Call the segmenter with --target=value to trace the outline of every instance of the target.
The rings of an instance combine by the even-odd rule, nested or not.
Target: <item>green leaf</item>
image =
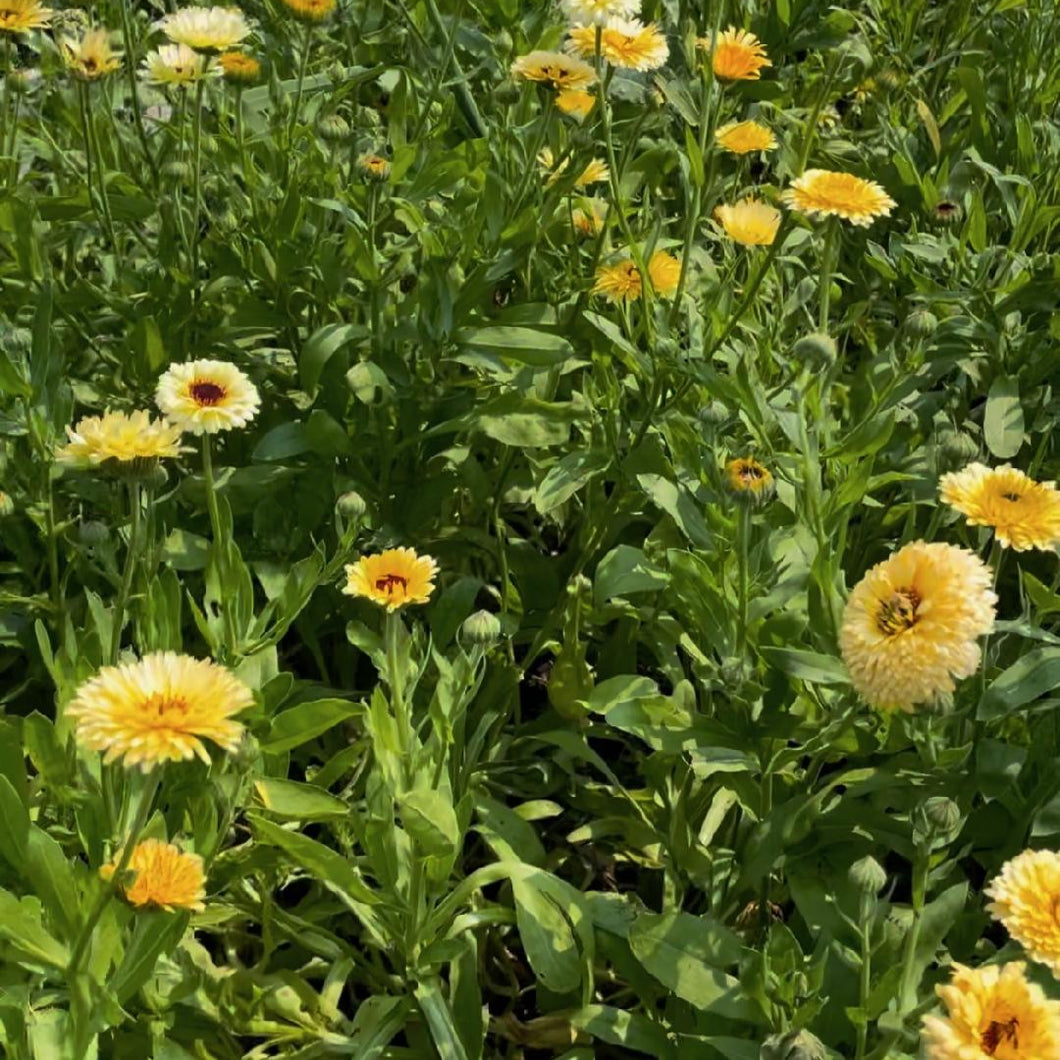
[[[476,417],[477,427],[491,439],[505,445],[523,448],[533,448],[564,444],[568,441],[571,425],[583,415],[572,403],[552,403],[510,392],[484,404]]]
[[[273,718],[268,735],[260,743],[261,750],[267,753],[278,754],[302,745],[344,721],[361,713],[361,705],[338,699],[323,699],[297,705],[281,712]]]
[[[70,956],[67,948],[47,932],[41,925],[39,907],[32,898],[21,901],[7,891],[0,889],[0,938],[5,939],[15,956],[32,964],[50,965],[65,972]]]
[[[582,961],[574,928],[568,913],[541,884],[543,873],[512,877],[512,884],[518,929],[530,966],[541,985],[553,993],[564,994],[576,990],[581,982]]]
[[[608,1044],[643,1053],[659,1060],[676,1057],[676,1049],[663,1026],[640,1014],[604,1005],[590,1005],[571,1014],[570,1021],[573,1026]]]
[[[535,491],[534,504],[540,513],[547,514],[566,502],[596,476],[603,472],[609,466],[609,459],[605,453],[589,450],[579,450],[567,454],[551,467]]]
[[[978,717],[983,720],[1002,716],[1032,702],[1046,693],[1055,691],[1060,684],[1060,647],[1046,646],[1029,652],[1001,673],[991,684],[979,704]]]
[[[23,802],[6,776],[0,773],[0,822],[0,853],[16,872],[21,872],[25,861],[31,823],[29,813]]]
[[[526,327],[506,326],[488,326],[477,328],[465,328],[455,332],[454,339],[458,344],[473,349],[483,349],[510,360],[537,367],[547,367],[561,364],[573,355],[573,348],[568,340],[559,335]]]
[[[601,559],[594,574],[594,600],[598,606],[613,598],[631,593],[655,591],[665,588],[669,583],[669,574],[661,568],[649,561],[642,550],[628,545],[619,545]]]
[[[359,325],[332,323],[317,329],[306,341],[302,348],[298,363],[299,377],[302,389],[311,396],[315,396],[321,374],[331,357],[342,348],[365,339],[369,330],[363,325]]]
[[[1022,446],[1025,428],[1023,411],[1017,381],[1012,377],[1000,376],[994,380],[989,390],[984,418],[984,437],[991,452],[998,458],[1007,459],[1014,457]]]
[[[402,823],[424,854],[447,857],[454,853],[460,840],[460,830],[456,815],[450,800],[439,790],[420,788],[407,793],[400,798],[400,808]]]
[[[441,1060],[469,1060],[460,1036],[456,1028],[452,1012],[438,980],[432,979],[417,984],[414,990],[414,994],[426,1021],[431,1037]]]
[[[150,977],[161,954],[167,952],[179,942],[188,926],[189,915],[158,911],[139,913],[136,918],[132,938],[126,948],[121,961],[108,983],[119,1003],[124,1005]]]
[[[774,666],[789,676],[815,684],[835,686],[840,685],[850,685],[849,675],[840,660],[830,656],[806,650],[773,646],[763,646],[760,650],[762,656]]]
[[[349,1035],[350,1043],[356,1047],[350,1054],[359,1060],[378,1060],[391,1041],[404,1026],[408,1015],[409,1001],[405,997],[371,996],[359,1004],[353,1019]]]
[[[303,820],[307,821],[347,817],[351,811],[349,806],[341,799],[314,785],[278,778],[263,777],[254,782],[255,790],[264,808],[271,814],[289,820]]]

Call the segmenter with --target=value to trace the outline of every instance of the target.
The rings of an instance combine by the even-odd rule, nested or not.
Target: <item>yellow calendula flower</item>
[[[361,154],[357,161],[357,166],[365,176],[381,181],[388,179],[391,169],[391,164],[385,157],[372,153]]]
[[[250,34],[251,30],[241,10],[236,7],[185,7],[165,16],[155,24],[172,42],[186,45],[199,50],[218,51],[234,47]]]
[[[601,295],[612,302],[635,300],[641,296],[642,284],[639,270],[630,258],[615,264],[598,268],[592,293]],[[648,262],[648,271],[651,284],[656,294],[663,297],[673,296],[680,282],[681,261],[664,251],[657,251]]]
[[[213,433],[244,426],[256,416],[260,403],[258,391],[243,372],[231,363],[205,359],[173,365],[159,378],[155,396],[157,406],[167,417],[183,429],[195,434]]]
[[[716,130],[715,139],[718,145],[726,150],[739,155],[776,148],[777,142],[771,130],[767,127],[752,120],[729,123]]]
[[[110,43],[110,34],[108,30],[101,28],[86,31],[81,38],[62,38],[59,43],[59,49],[66,68],[79,80],[90,81],[98,80],[121,68],[121,53],[113,50]]]
[[[654,22],[646,25],[638,19],[612,18],[600,28],[600,53],[602,58],[615,67],[640,71],[649,71],[661,67],[668,60],[669,50],[665,36]],[[567,48],[582,57],[591,58],[595,56],[596,50],[597,27],[593,25],[573,26],[569,31]]]
[[[1010,935],[1021,944],[1029,956],[1050,968],[1054,975],[1060,978],[1060,921],[1056,918],[1060,905],[1060,853],[1047,850],[1027,850],[1005,863],[1000,873],[984,891],[992,901],[986,908],[989,913],[1003,924]]]
[[[571,210],[571,221],[577,234],[587,237],[597,235],[602,229],[607,213],[607,203],[595,198],[586,198],[580,200],[578,205]]]
[[[640,8],[641,0],[561,0],[561,6],[565,14],[575,24],[595,24],[602,25],[616,17],[630,17],[636,15]]]
[[[584,120],[592,110],[596,102],[596,95],[583,89],[560,89],[555,98],[556,106],[564,113],[573,117],[580,121]]]
[[[971,525],[992,527],[1000,545],[1020,551],[1032,549],[1051,550],[1060,539],[1060,495],[1053,482],[1038,482],[1009,465],[991,469],[979,463],[973,463],[959,471],[944,475],[940,482],[941,501],[959,510]]]
[[[378,554],[360,557],[356,563],[346,566],[347,583],[343,590],[346,595],[366,598],[385,607],[390,612],[410,604],[427,603],[434,590],[434,579],[439,568],[432,557],[418,555],[414,549],[404,547],[386,550]]]
[[[571,89],[584,89],[596,82],[596,73],[592,66],[580,58],[565,53],[536,50],[514,60],[510,67],[512,78],[551,84],[556,90]]]
[[[770,245],[774,242],[781,220],[781,213],[767,204],[753,198],[747,198],[732,205],[722,205],[716,208],[715,215],[728,236],[736,242],[745,245]]]
[[[726,485],[731,495],[738,500],[746,500],[756,503],[764,503],[774,496],[776,487],[773,475],[766,467],[751,457],[732,459],[725,465],[725,475]]]
[[[877,217],[889,215],[896,204],[879,184],[849,174],[816,169],[806,171],[792,183],[791,187],[782,193],[782,199],[789,206],[808,215],[821,217],[836,216],[858,226],[868,226]]]
[[[604,162],[598,159],[593,159],[585,167],[579,175],[575,182],[575,188],[583,188],[594,183],[608,181],[610,176],[609,168]],[[551,185],[561,177],[569,165],[569,159],[564,159],[557,167],[553,153],[550,148],[543,148],[537,156],[538,163],[548,176],[547,184]]]
[[[103,415],[83,418],[74,427],[67,427],[68,442],[56,451],[56,458],[59,463],[78,469],[94,468],[112,461],[119,465],[135,463],[153,462],[159,459],[178,456],[184,449],[180,443],[181,430],[177,426],[164,420],[152,420],[147,411],[136,411],[129,413],[106,411]]]
[[[167,651],[150,653],[137,662],[105,667],[81,686],[65,711],[77,723],[77,739],[84,747],[104,753],[105,764],[121,759],[128,768],[138,766],[145,771],[168,761],[181,761],[197,755],[207,765],[211,760],[201,740],[208,739],[227,751],[236,750],[244,726],[230,719],[253,704],[251,690],[222,665]]]
[[[299,20],[310,23],[317,23],[322,22],[329,18],[335,11],[337,4],[336,0],[281,0],[285,7]]]
[[[0,32],[15,34],[25,33],[31,30],[48,26],[54,13],[52,9],[44,7],[38,0],[0,0]]]
[[[134,875],[131,882],[120,884],[121,893],[130,904],[137,907],[157,907],[170,912],[179,910],[204,911],[205,875],[202,856],[183,852],[178,846],[156,839],[147,839],[135,845],[126,870]],[[117,860],[99,870],[104,879],[111,879],[117,868]]]
[[[715,45],[709,37],[697,38],[697,46],[712,52],[713,72],[717,78],[728,81],[745,80],[759,80],[761,69],[772,66],[764,47],[753,33],[731,27],[718,37]]]
[[[217,63],[227,81],[238,84],[252,83],[258,80],[261,74],[261,64],[259,60],[240,50],[225,51],[217,57]]]
[[[922,1040],[926,1060],[1060,1060],[1060,1002],[1047,999],[1041,988],[1027,981],[1022,963],[1015,962],[972,969],[955,963],[949,984],[935,988],[946,1009],[946,1016],[926,1015],[922,1027]]]
[[[918,541],[905,546],[889,558],[870,569],[852,591],[845,610],[840,637],[842,655],[855,689],[876,708],[910,710],[954,692],[956,680],[973,675],[979,667],[980,649],[977,639],[993,629],[997,599],[992,589],[992,572],[975,553],[949,544]]]
[[[198,53],[186,44],[168,44],[148,53],[141,65],[141,78],[151,84],[181,88],[186,88],[208,78],[221,75],[221,69],[211,61],[209,57]]]

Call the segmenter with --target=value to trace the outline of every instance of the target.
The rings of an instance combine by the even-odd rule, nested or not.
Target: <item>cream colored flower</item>
[[[184,430],[200,435],[244,426],[256,416],[260,402],[258,391],[243,372],[231,363],[205,359],[173,365],[160,377],[156,391],[156,404],[165,415]]]

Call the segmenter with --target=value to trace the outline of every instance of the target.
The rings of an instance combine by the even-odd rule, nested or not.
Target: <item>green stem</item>
[[[212,454],[209,434],[204,432],[202,446],[203,471],[209,516],[213,538],[214,552],[220,584],[220,603],[225,633],[225,647],[228,653],[234,654],[236,650],[236,638],[233,617],[230,604],[230,593],[234,587],[230,586],[227,559],[228,542],[223,537],[212,464]]]
[[[841,53],[836,49],[822,84],[821,90],[809,117],[807,122],[806,133],[798,165],[794,172],[797,177],[804,172],[818,132],[818,119],[827,99],[834,79],[838,71],[841,58]]]
[[[833,217],[826,220],[821,257],[821,268],[819,294],[820,299],[819,318],[819,330],[827,335],[829,318],[832,280],[832,274],[834,270],[834,260],[838,246],[837,237],[838,233],[837,222]]]
[[[866,1053],[868,1029],[868,1009],[871,992],[871,966],[872,950],[871,937],[873,922],[872,908],[875,900],[870,896],[868,900],[863,900],[861,914],[861,954],[859,984],[859,1004],[861,1015],[856,1027],[856,1045],[855,1060],[864,1060]]]
[[[143,120],[141,103],[137,89],[136,67],[131,57],[135,54],[128,8],[128,0],[120,0],[119,4],[121,12],[123,41],[125,50],[124,63],[134,121],[145,159],[149,168],[152,186],[157,190],[159,177],[157,164],[150,148]]]
[[[134,480],[129,485],[130,519],[130,529],[123,574],[113,616],[108,658],[110,665],[117,664],[121,641],[121,636],[140,544],[141,500],[140,484]]]
[[[749,543],[751,528],[751,519],[750,502],[741,499],[738,503],[737,530],[738,598],[738,612],[736,654],[742,668],[746,649],[749,600]]]
[[[402,763],[405,768],[407,781],[411,787],[413,741],[414,737],[412,724],[411,711],[404,694],[404,673],[399,648],[399,639],[403,621],[396,610],[387,612],[384,623],[384,639],[387,675],[387,681],[390,691],[391,704],[397,726]]]
[[[377,214],[379,183],[370,179],[367,189],[367,226],[368,245],[372,266],[372,276],[369,289],[371,334],[370,340],[372,350],[377,359],[381,348],[382,332],[382,305],[380,283],[380,257],[378,253]]]
[[[902,962],[902,971],[898,994],[898,1008],[901,1015],[916,1007],[919,982],[916,977],[915,960],[921,931],[923,910],[925,901],[928,852],[918,846],[913,866],[912,895],[913,918],[906,937]]]
[[[298,74],[295,98],[286,134],[285,155],[285,169],[288,168],[295,129],[298,121],[304,90],[304,84],[310,58],[312,41],[312,25],[307,23],[303,44],[303,51]]]
[[[196,90],[193,132],[193,197],[192,220],[190,237],[191,247],[191,274],[193,290],[197,290],[197,282],[199,270],[199,257],[201,202],[201,151],[203,108],[206,78],[200,78]]]
[[[107,905],[118,889],[121,879],[128,867],[139,836],[146,824],[162,778],[161,770],[156,768],[149,775],[131,828],[114,871],[106,885],[101,890],[86,919],[73,948],[67,971],[68,977],[72,978],[79,972],[94,931]]]

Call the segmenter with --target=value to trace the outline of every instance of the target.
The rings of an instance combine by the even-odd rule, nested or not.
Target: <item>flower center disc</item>
[[[392,597],[397,586],[403,591],[407,590],[408,579],[400,575],[394,574],[388,574],[376,579],[376,591],[385,592]]]
[[[917,609],[921,602],[921,596],[913,588],[897,589],[887,600],[882,601],[877,616],[877,627],[884,634],[895,635],[913,627],[917,621]]]
[[[143,707],[145,714],[153,716],[155,720],[162,720],[167,716],[175,713],[183,716],[188,712],[189,704],[183,697],[175,696],[164,693],[154,693],[144,702]]]
[[[983,1051],[992,1057],[997,1055],[997,1051],[1002,1043],[1011,1043],[1012,1047],[1018,1049],[1019,1043],[1018,1035],[1019,1021],[1014,1018],[1004,1022],[991,1021],[981,1036],[980,1045]]]
[[[190,395],[198,405],[208,407],[217,405],[225,396],[225,389],[215,383],[207,381],[196,381],[191,384]]]

